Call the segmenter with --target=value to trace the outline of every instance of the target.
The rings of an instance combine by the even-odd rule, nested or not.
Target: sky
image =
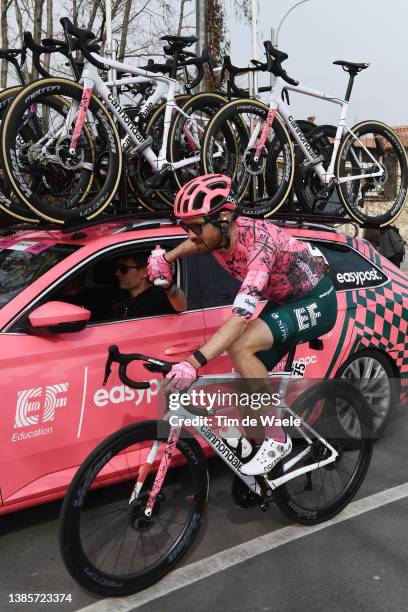
[[[335,66],[331,63],[338,59],[357,62],[369,62],[371,66],[356,77],[346,122],[349,126],[366,119],[375,119],[383,121],[393,126],[408,125],[408,0],[309,0],[293,10],[283,22],[279,35],[279,48],[290,56],[284,66],[290,76],[308,87],[341,97],[345,95],[349,75],[339,66]],[[286,11],[298,0],[258,0],[258,59],[264,58],[262,41],[271,38],[271,27],[277,28]],[[231,58],[234,65],[245,66],[252,57],[251,26],[237,22],[235,15],[229,9],[227,17],[227,36],[231,44]],[[291,95],[291,104],[296,118],[316,116],[316,123],[337,123],[340,106],[299,95]]]

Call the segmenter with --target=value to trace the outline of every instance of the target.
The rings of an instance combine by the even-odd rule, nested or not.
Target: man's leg
[[[236,371],[244,378],[248,380],[248,386],[247,388],[249,393],[269,393],[270,389],[266,381],[268,380],[268,371],[266,367],[256,355],[257,352],[269,350],[272,348],[274,341],[273,335],[267,324],[262,319],[255,319],[249,323],[246,329],[236,341],[231,346],[228,352]],[[265,432],[267,437],[283,442],[286,438],[285,434],[281,427],[274,426],[274,425],[267,427],[266,432],[259,420],[256,412],[249,407],[245,411],[242,416],[257,420],[257,425],[250,428],[247,432],[257,443],[261,444],[265,437]]]

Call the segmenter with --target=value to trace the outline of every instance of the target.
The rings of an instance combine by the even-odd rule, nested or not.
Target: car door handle
[[[177,345],[172,346],[166,349],[164,352],[165,355],[174,355],[189,352],[195,351],[199,349],[200,345],[195,342],[196,343],[185,343]]]

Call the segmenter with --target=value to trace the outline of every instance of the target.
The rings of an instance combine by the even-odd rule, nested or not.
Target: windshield
[[[11,238],[0,240],[0,308],[4,307],[10,301],[30,284],[54,266],[77,250],[79,246],[61,244],[43,243],[36,241],[24,241]]]

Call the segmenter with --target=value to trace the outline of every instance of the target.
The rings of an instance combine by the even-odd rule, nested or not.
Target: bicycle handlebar
[[[124,354],[120,352],[117,345],[111,345],[108,350],[108,358],[105,367],[105,374],[103,384],[105,386],[111,372],[111,366],[113,362],[117,362],[119,365],[119,376],[121,381],[129,387],[137,389],[146,389],[150,387],[150,383],[145,381],[135,381],[128,377],[126,370],[128,365],[133,361],[142,361],[146,363],[142,364],[150,371],[155,372],[159,372],[164,375],[168,373],[173,365],[173,363],[136,353],[132,354]]]
[[[150,383],[146,381],[135,381],[128,377],[126,370],[127,366],[133,361],[144,361],[143,366],[151,372],[158,372],[164,375],[170,371],[174,363],[140,354],[136,353],[132,354],[124,354],[120,352],[117,345],[111,345],[108,350],[108,357],[105,366],[105,373],[103,383],[104,387],[111,373],[111,365],[115,362],[119,364],[119,377],[121,381],[129,387],[136,389],[146,389],[150,387]],[[200,409],[193,406],[189,406],[185,409],[190,413],[196,416],[212,416],[215,412],[213,408]]]
[[[64,42],[53,39],[44,39],[41,44],[36,43],[33,38],[31,32],[27,31],[24,34],[24,43],[23,48],[25,52],[28,48],[32,53],[33,63],[39,74],[46,78],[52,77],[51,76],[42,65],[40,61],[40,56],[45,54],[60,53],[69,59],[70,59],[68,45]]]
[[[92,64],[101,70],[108,71],[111,69],[108,65],[101,62],[92,56],[92,52],[98,53],[101,47],[95,42],[91,43],[91,41],[95,41],[96,36],[93,32],[83,29],[75,27],[67,17],[64,17],[59,20],[69,41],[68,34],[77,39],[79,48],[87,60]]]
[[[299,82],[291,78],[287,73],[281,66],[282,62],[288,59],[288,55],[285,53],[277,49],[273,46],[271,41],[264,41],[264,45],[267,59],[267,70],[276,76],[284,79],[288,83],[295,86],[299,86]]]
[[[267,70],[267,62],[264,63],[257,60],[250,60],[255,65],[240,68],[232,64],[230,56],[225,55],[220,77],[223,81],[227,70],[229,75],[228,82],[228,86],[237,97],[242,97],[246,98],[250,95],[247,90],[242,89],[235,84],[235,77],[239,75],[256,72],[263,72]],[[270,87],[263,87],[258,89],[261,91],[270,91]]]

